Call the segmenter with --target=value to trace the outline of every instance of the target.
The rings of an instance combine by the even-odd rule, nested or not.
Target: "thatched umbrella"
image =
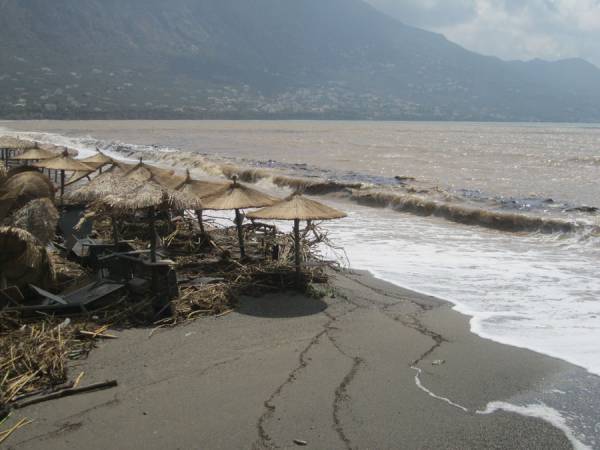
[[[131,167],[126,173],[126,177],[135,178],[144,181],[150,180],[154,177],[162,177],[166,178],[173,175],[174,171],[169,169],[165,169],[154,166],[144,163],[142,158],[140,158],[138,163]]]
[[[116,195],[122,197],[126,197],[140,187],[141,183],[135,180],[129,179],[123,177],[123,171],[118,168],[118,166],[113,166],[112,170],[107,171],[94,178],[91,182],[76,190],[67,194],[66,199],[68,203],[83,204],[90,204],[96,202],[102,202],[108,195]],[[113,239],[115,246],[118,246],[119,240],[118,226],[115,211],[110,211],[112,225]]]
[[[21,139],[17,137],[8,136],[4,136],[0,138],[0,149],[17,150],[22,150],[27,149],[33,147],[34,143],[30,141]]]
[[[175,186],[176,190],[195,196],[201,199],[217,192],[229,186],[229,183],[225,182],[221,182],[197,180],[192,179],[189,170],[186,170],[186,177],[179,184]],[[203,222],[203,210],[196,210],[196,212],[201,232],[205,233]]]
[[[101,150],[97,150],[97,153],[89,157],[81,159],[80,161],[96,170],[100,170],[102,173],[102,168],[107,165],[113,164],[114,160],[100,151]]]
[[[114,172],[124,176],[126,172],[134,166],[127,164],[114,160],[109,168],[103,172]],[[71,185],[83,179],[90,176],[91,172],[89,171],[80,171],[76,172],[73,172],[70,178],[66,181],[65,186]],[[88,165],[87,163],[84,164]]]
[[[66,147],[48,143],[36,143],[36,147],[41,149],[46,150],[53,152],[57,155],[61,154],[65,151],[67,151],[69,156],[74,158],[78,156],[79,152],[78,150],[69,148]]]
[[[20,155],[16,156],[12,158],[13,160],[24,161],[38,161],[55,158],[57,157],[57,153],[47,150],[35,147],[36,148],[30,148]]]
[[[197,197],[181,192],[168,189],[151,181],[146,181],[125,195],[117,195],[113,194],[101,199],[101,203],[107,208],[126,213],[142,210],[148,210],[150,218],[151,248],[151,261],[156,263],[156,231],[155,222],[157,210],[181,210],[190,209],[195,210],[203,208],[202,203]]]
[[[4,136],[0,138],[0,150],[2,151],[1,155],[7,167],[8,161],[14,151],[24,150],[32,148],[35,144],[33,142],[10,136]]]
[[[271,206],[249,213],[248,217],[257,219],[280,220],[294,220],[294,228],[295,260],[296,270],[299,276],[301,270],[300,251],[301,242],[300,235],[300,220],[310,221],[315,220],[331,220],[346,217],[345,213],[313,200],[309,199],[298,193],[296,193],[281,202]]]
[[[68,156],[67,150],[65,150],[62,155],[54,158],[45,160],[41,162],[34,164],[35,167],[59,170],[61,174],[60,179],[60,192],[61,200],[64,194],[65,178],[65,171],[78,172],[86,171],[91,172],[93,169],[83,163]]]
[[[263,193],[237,182],[237,176],[234,176],[232,182],[223,188],[203,198],[204,210],[235,210],[235,222],[237,228],[241,259],[245,257],[245,252],[243,232],[243,217],[239,210],[250,208],[259,208],[272,205],[280,201],[280,199]]]
[[[42,283],[45,285],[51,275],[51,269],[47,253],[44,247],[28,232],[22,229],[13,227],[0,227],[0,289],[5,289],[8,285],[9,280],[13,284],[21,287],[31,283],[35,284]]]

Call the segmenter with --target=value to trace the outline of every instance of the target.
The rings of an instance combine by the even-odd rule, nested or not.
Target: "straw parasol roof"
[[[35,161],[51,159],[57,157],[57,154],[51,151],[38,148],[31,148],[20,155],[12,157],[13,160],[31,161]]]
[[[72,203],[90,203],[104,198],[110,195],[127,196],[141,186],[141,182],[135,180],[124,178],[120,170],[116,170],[106,172],[96,177],[90,182],[84,186],[66,195],[66,200]]]
[[[105,173],[112,172],[121,176],[121,179],[123,179],[125,172],[131,169],[132,167],[131,165],[122,163],[121,162],[113,161],[110,167],[103,172]],[[73,184],[90,175],[90,170],[82,171],[73,172],[70,178],[66,181],[65,186],[68,186]],[[89,163],[84,163],[87,165]]]
[[[100,201],[107,206],[122,211],[132,211],[151,208],[162,208],[179,210],[186,209],[203,209],[202,202],[197,197],[181,192],[171,190],[151,181],[147,181],[137,185],[134,189],[126,193],[110,194]],[[136,180],[129,180],[135,182]]]
[[[63,154],[66,150],[70,157],[78,157],[79,151],[75,149],[71,149],[66,147],[48,143],[36,143],[36,147],[41,149],[46,150],[53,152],[57,155]]]
[[[191,178],[189,170],[187,170],[185,179],[175,186],[176,190],[190,194],[202,198],[218,192],[228,187],[231,184],[228,182],[195,180]]]
[[[33,164],[34,167],[50,169],[56,170],[60,170],[78,172],[86,171],[90,173],[93,169],[85,164],[68,156],[66,149],[61,156],[56,156],[54,153],[54,157],[50,159],[45,159],[41,162]]]
[[[172,176],[174,172],[173,170],[165,169],[146,164],[141,160],[129,170],[127,171],[125,175],[130,178],[135,178],[141,181],[146,181],[156,177],[162,178],[166,178]]]
[[[77,172],[73,172],[69,179],[65,182],[65,186],[68,186],[77,182],[86,177],[90,175],[90,171],[75,171]]]
[[[106,165],[113,163],[113,159],[103,153],[99,151],[97,153],[89,157],[81,159],[80,161],[89,166],[95,169],[97,169]]]
[[[0,148],[5,149],[16,150],[20,150],[29,149],[34,147],[34,143],[30,141],[24,140],[10,136],[4,136],[0,138]]]
[[[202,202],[206,210],[235,210],[251,208],[258,208],[272,205],[281,200],[239,183],[235,179],[223,188],[213,193],[202,198]]]
[[[331,220],[346,217],[345,213],[313,200],[307,198],[300,194],[295,194],[272,206],[248,213],[246,217],[258,219],[283,220]]]

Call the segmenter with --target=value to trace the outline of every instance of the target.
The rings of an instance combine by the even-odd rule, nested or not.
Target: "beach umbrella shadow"
[[[322,300],[290,292],[288,293],[268,294],[259,298],[247,297],[242,297],[236,310],[238,313],[250,316],[269,318],[286,318],[303,317],[318,314],[327,309],[328,305]]]

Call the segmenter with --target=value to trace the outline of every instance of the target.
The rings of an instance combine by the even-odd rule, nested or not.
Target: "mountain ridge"
[[[0,118],[291,118],[409,120],[600,121],[600,69],[582,60],[542,61],[506,61],[468,51],[440,35],[406,25],[384,14],[360,0],[173,0],[167,4],[156,0],[63,0],[59,6],[43,0],[3,0],[0,4],[0,26],[4,33],[0,48]]]

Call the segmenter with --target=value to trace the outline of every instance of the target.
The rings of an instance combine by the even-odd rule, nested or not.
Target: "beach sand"
[[[573,367],[566,363],[528,351],[481,339],[469,331],[468,318],[452,310],[450,304],[387,284],[363,272],[334,273],[335,294],[320,301],[290,294],[243,299],[235,312],[219,318],[203,318],[184,326],[157,331],[149,339],[150,328],[121,331],[118,340],[104,342],[86,361],[72,368],[74,374],[86,371],[82,385],[117,378],[118,388],[57,400],[16,411],[12,421],[25,416],[36,421],[14,434],[7,442],[8,449],[211,449],[298,448],[294,440],[306,441],[308,449],[467,449],[471,448],[550,449],[572,448],[562,431],[541,420],[505,412],[484,415],[476,413],[492,401],[510,401],[511,397],[544,387],[544,380]],[[421,382],[431,395],[415,383],[414,361],[422,371]]]

